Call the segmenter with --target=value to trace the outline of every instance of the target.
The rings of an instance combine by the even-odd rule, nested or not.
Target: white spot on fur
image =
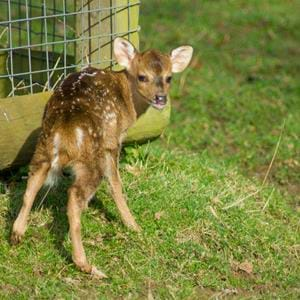
[[[48,186],[53,186],[57,181],[58,176],[59,174],[60,168],[58,162],[59,164],[59,151],[60,141],[60,137],[59,133],[55,133],[53,141],[53,158],[51,163],[51,167],[48,173],[47,178],[44,184]]]
[[[105,155],[105,159],[104,174],[107,178],[110,178],[112,174],[112,166],[113,160],[110,154],[106,153]]]
[[[78,78],[80,80],[85,76],[94,77],[97,73],[98,72],[88,73],[84,71],[82,71]]]
[[[57,158],[58,160],[59,154],[60,138],[60,137],[59,133],[55,133],[53,143],[53,155],[55,160]],[[53,162],[52,165],[50,166],[53,166]]]
[[[80,148],[82,144],[83,140],[84,134],[83,130],[81,128],[77,127],[75,130],[76,134],[76,139],[77,147]]]
[[[106,114],[106,119],[109,120],[115,120],[116,118],[116,114],[114,112],[110,112]]]

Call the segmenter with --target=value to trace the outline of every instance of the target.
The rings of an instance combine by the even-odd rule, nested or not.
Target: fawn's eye
[[[168,76],[167,78],[166,76],[166,82],[169,83],[171,82],[172,78],[172,76]]]
[[[139,81],[142,82],[147,82],[148,81],[146,76],[142,75],[139,75],[138,78]]]

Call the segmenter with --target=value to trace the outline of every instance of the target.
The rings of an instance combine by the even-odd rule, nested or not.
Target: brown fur
[[[137,53],[132,62],[130,69],[119,72],[105,71],[89,67],[79,72],[71,74],[65,79],[49,100],[46,106],[42,122],[42,131],[31,162],[28,182],[21,210],[13,226],[11,240],[13,244],[19,243],[25,232],[28,216],[37,193],[47,178],[52,181],[52,176],[58,175],[61,170],[68,166],[72,168],[76,177],[68,192],[68,198],[67,212],[70,225],[70,232],[73,248],[73,262],[83,271],[95,274],[101,277],[106,276],[89,264],[86,258],[81,239],[80,228],[80,214],[94,194],[102,178],[106,177],[111,187],[112,194],[123,221],[126,226],[136,231],[140,230],[128,207],[122,192],[122,186],[118,168],[119,154],[122,142],[127,130],[135,121],[138,116],[146,110],[156,94],[167,94],[169,87],[169,83],[165,83],[164,79],[171,74],[171,61],[169,56],[152,50],[144,53]],[[148,83],[136,81],[140,73],[149,78]]]

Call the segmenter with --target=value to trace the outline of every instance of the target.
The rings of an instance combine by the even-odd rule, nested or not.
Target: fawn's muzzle
[[[154,108],[159,109],[159,110],[164,108],[167,102],[167,96],[165,95],[155,95],[155,97],[153,101],[152,100],[152,105]]]

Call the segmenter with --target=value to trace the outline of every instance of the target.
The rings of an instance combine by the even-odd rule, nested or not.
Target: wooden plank
[[[31,95],[20,96],[9,98],[4,98],[0,99],[0,170],[14,165],[21,165],[25,164],[29,161],[34,149],[34,147],[41,122],[44,106],[48,99],[51,93],[47,92],[45,93],[39,93]]]
[[[140,143],[159,137],[165,129],[169,123],[170,119],[171,107],[171,102],[169,98],[167,105],[163,110],[159,111],[151,107],[146,111],[146,113],[139,117],[135,124],[128,130],[128,134],[125,140],[125,144]]]
[[[110,66],[110,62],[112,55],[112,50],[111,46],[112,36],[109,35],[112,33],[113,19],[112,12],[110,8],[112,0],[76,0],[76,9],[85,12],[81,14],[76,15],[76,35],[83,38],[83,41],[77,42],[76,51],[76,64],[81,63],[84,65],[88,64],[87,59],[91,64],[93,66],[99,68],[105,68]],[[100,8],[104,9],[100,13],[96,12],[88,13],[88,11]],[[98,63],[101,58],[102,63]],[[96,38],[91,38],[91,37],[99,36]]]
[[[126,33],[134,30],[138,27],[139,5],[131,5],[138,2],[134,0],[77,0],[76,5],[76,9],[86,13],[76,15],[76,35],[83,38],[83,40],[77,43],[76,59],[76,63],[82,63],[87,66],[87,59],[91,64],[93,66],[99,68],[106,68],[111,66],[111,61],[113,57],[112,42],[115,36],[122,36],[128,39],[138,48],[139,44],[138,32],[127,34]],[[87,11],[94,10],[100,8],[104,9],[100,13],[96,12],[87,13]],[[121,8],[126,6],[129,5],[129,9]],[[88,38],[98,36],[98,38],[86,39]],[[117,65],[114,69],[118,69]],[[102,62],[98,63],[100,59]]]
[[[138,27],[139,17],[139,5],[133,5],[138,2],[135,0],[115,0],[114,2],[117,7],[121,7],[126,5],[130,5],[128,9],[124,9],[120,8],[116,10],[115,15],[115,20],[114,24],[115,24],[114,30],[115,34],[122,37],[128,39],[139,51],[139,35],[137,31],[135,31]],[[119,70],[121,69],[119,65],[115,65],[113,70]],[[128,32],[128,34],[124,34],[124,32]],[[130,33],[131,31],[135,32]]]
[[[0,81],[0,98],[5,97],[7,96],[11,87],[11,84],[9,79],[7,78],[1,78]],[[0,74],[2,75],[6,75],[7,73],[7,52],[6,52],[3,50],[1,50],[1,45],[0,47]]]

